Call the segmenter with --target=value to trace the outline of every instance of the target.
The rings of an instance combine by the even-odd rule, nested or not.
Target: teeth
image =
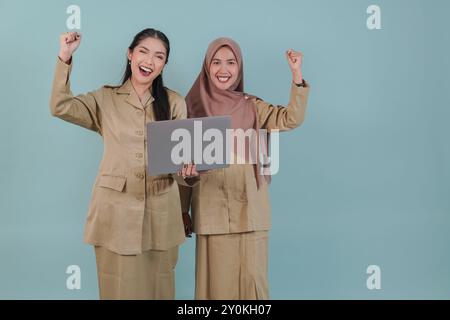
[[[218,77],[218,80],[222,82],[224,82],[229,81],[227,80],[231,77]]]
[[[152,70],[149,68],[145,68],[147,67],[140,66],[141,69],[147,72],[151,72]]]

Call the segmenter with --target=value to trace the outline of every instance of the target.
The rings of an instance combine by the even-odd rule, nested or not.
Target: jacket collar
[[[149,90],[149,96],[147,97],[145,105],[143,106],[131,82],[131,79],[128,79],[123,85],[118,88],[117,93],[118,94],[128,94],[128,97],[126,98],[126,102],[137,108],[142,109],[143,109],[151,104],[154,100],[153,96],[151,94]]]

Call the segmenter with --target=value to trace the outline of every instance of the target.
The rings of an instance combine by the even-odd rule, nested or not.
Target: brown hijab
[[[246,130],[251,128],[258,132],[259,126],[258,116],[255,103],[244,93],[243,68],[242,54],[239,46],[235,41],[229,38],[219,38],[210,43],[205,56],[202,69],[200,73],[186,97],[188,118],[229,115],[231,116],[231,125],[233,129],[241,129]],[[225,90],[218,89],[212,82],[209,72],[209,68],[213,58],[217,51],[224,46],[229,47],[233,52],[238,64],[239,70],[238,76],[236,81],[229,89]],[[257,134],[257,149],[256,163],[254,167],[256,181],[259,189],[260,183],[259,147],[259,134]]]

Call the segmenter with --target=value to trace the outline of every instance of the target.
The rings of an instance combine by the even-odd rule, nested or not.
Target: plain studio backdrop
[[[306,120],[301,127],[280,137],[280,171],[272,178],[271,195],[273,228],[270,233],[269,266],[270,292],[273,299],[450,299],[450,159],[449,38],[448,27],[449,1],[284,0],[280,1],[197,0],[185,1],[24,1],[0,0],[0,138],[0,299],[98,299],[94,249],[81,241],[92,187],[102,155],[102,142],[99,135],[51,116],[48,105],[60,34],[66,31],[67,7],[77,4],[81,11],[82,43],[74,57],[71,82],[73,94],[85,93],[107,84],[118,84],[125,66],[125,52],[134,35],[144,28],[153,27],[164,31],[171,41],[171,56],[163,77],[167,86],[185,96],[199,72],[208,43],[218,36],[231,36],[241,45],[244,57],[245,90],[273,103],[286,104],[289,97],[291,77],[284,51],[291,48],[304,52],[303,73],[311,88]],[[193,299],[195,237],[181,246],[176,279],[176,299]],[[67,267],[77,265],[81,271],[81,289],[70,290],[66,287]],[[378,5],[381,11],[381,29],[370,30],[367,26],[369,5]],[[379,266],[381,289],[369,290],[370,266]]]

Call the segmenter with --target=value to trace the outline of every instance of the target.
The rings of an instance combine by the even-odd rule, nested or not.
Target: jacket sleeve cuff
[[[63,84],[65,87],[69,81],[70,76],[72,68],[72,63],[68,64],[67,64],[64,62],[58,57],[57,56],[56,66],[56,70],[55,79],[63,79],[65,80]]]
[[[305,96],[309,94],[310,87],[309,83],[305,81],[305,86],[298,86],[293,82],[292,81],[291,90],[291,97],[294,96]]]

